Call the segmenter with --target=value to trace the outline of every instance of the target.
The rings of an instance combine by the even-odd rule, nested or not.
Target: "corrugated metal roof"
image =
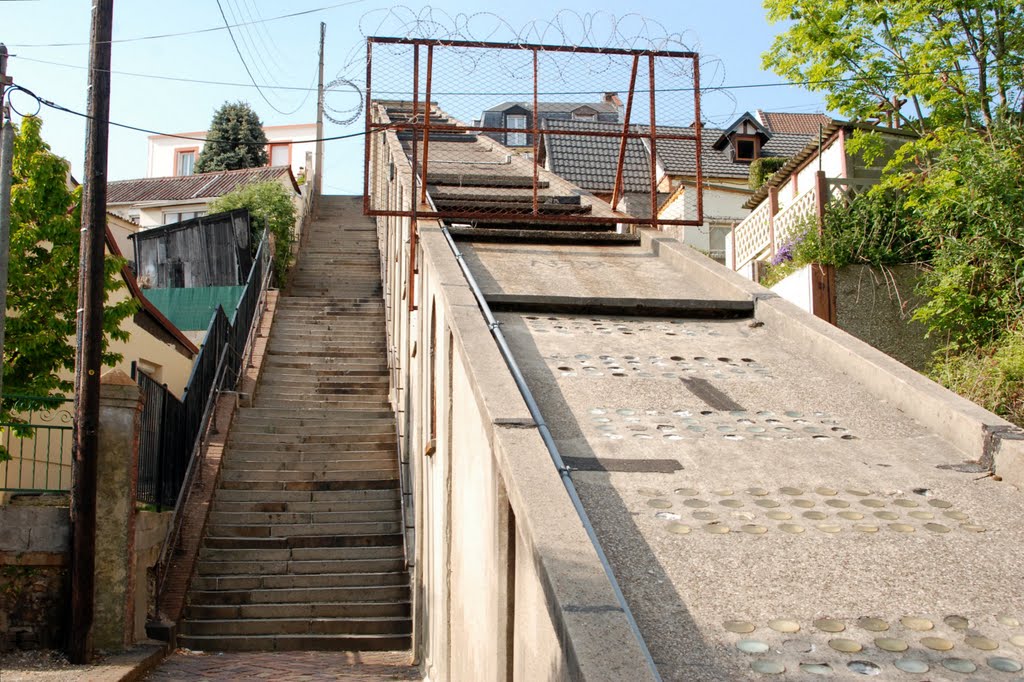
[[[298,191],[289,166],[275,166],[197,174],[186,176],[147,178],[108,182],[107,188],[107,205],[137,203],[155,201],[176,201],[206,199],[222,196],[242,186],[277,180],[286,176],[290,178],[294,187]]]

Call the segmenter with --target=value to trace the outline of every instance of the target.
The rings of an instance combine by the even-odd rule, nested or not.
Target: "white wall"
[[[787,277],[770,288],[771,290],[786,300],[807,312],[811,313],[813,308],[812,271],[813,266],[807,265]]]
[[[806,166],[786,180],[778,189],[779,209],[783,209],[798,196],[813,187],[815,175],[819,169],[818,158],[812,158]],[[842,178],[847,177],[844,146],[841,140],[844,133],[840,132],[822,152],[820,168],[828,178]]]
[[[704,223],[699,226],[666,226],[665,231],[681,241],[703,252],[723,252],[731,225],[739,222],[751,212],[742,206],[751,194],[747,183],[722,183],[716,182],[714,186],[704,188],[702,203]],[[671,220],[682,219],[696,219],[697,213],[695,184],[684,184],[671,200],[663,206],[659,213],[659,218]]]
[[[197,155],[203,148],[204,142],[159,135],[155,135],[148,138],[147,169],[146,177],[157,177],[174,176],[176,172],[175,164],[177,151],[195,149]],[[316,138],[316,125],[311,123],[298,125],[266,126],[264,130],[270,143],[290,143],[290,164],[294,175],[298,178],[305,163],[306,152],[315,152],[315,142],[292,143],[297,140],[312,140]],[[208,135],[206,131],[180,133],[184,137],[204,138]]]

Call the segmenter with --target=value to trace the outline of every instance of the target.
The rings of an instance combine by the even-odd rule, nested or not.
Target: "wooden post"
[[[776,253],[776,244],[774,224],[774,216],[779,212],[778,199],[778,191],[776,187],[771,187],[769,190],[768,199],[770,208],[769,211],[769,243],[771,257],[774,257]]]
[[[824,217],[828,198],[828,184],[824,170],[818,170],[815,174],[815,203],[817,223],[819,235],[823,232]]]
[[[736,239],[735,232],[737,225],[734,221],[730,232],[731,248],[731,266],[733,271],[737,271],[736,252]]]

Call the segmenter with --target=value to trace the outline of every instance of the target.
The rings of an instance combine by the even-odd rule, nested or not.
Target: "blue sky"
[[[341,76],[363,81],[364,34],[396,35],[416,17],[422,31],[451,30],[452,25],[468,26],[473,38],[506,41],[531,22],[546,32],[545,42],[562,41],[549,24],[555,17],[573,39],[583,36],[582,21],[593,26],[587,42],[612,40],[612,16],[622,18],[621,33],[632,38],[645,29],[652,34],[680,34],[685,43],[702,54],[704,85],[737,86],[778,82],[776,75],[761,71],[759,57],[782,27],[767,25],[761,5],[753,0],[651,2],[632,5],[623,2],[563,0],[555,6],[540,2],[476,3],[439,1],[426,5],[405,5],[359,0],[341,6],[330,0],[220,0],[231,23],[256,21],[288,13],[316,10],[306,14],[235,29],[235,36],[258,83],[299,89],[264,89],[268,100],[285,114],[274,110],[252,85],[226,30],[143,40],[127,39],[224,27],[217,3],[210,0],[179,0],[173,3],[115,2],[113,70],[112,89],[111,120],[165,132],[205,130],[215,109],[226,100],[248,100],[267,126],[314,121],[316,98],[302,89],[315,85],[319,21],[327,24],[325,80]],[[90,20],[89,3],[67,0],[0,1],[0,38],[13,54],[7,70],[17,83],[69,109],[85,111]],[[747,110],[823,112],[822,96],[787,86],[729,90],[731,98],[716,92],[705,97],[703,119],[711,125],[722,125]],[[325,193],[361,193],[361,138],[326,143]],[[44,136],[56,152],[70,159],[76,177],[81,177],[85,127],[83,118],[43,108]],[[145,175],[147,134],[114,128],[111,132],[110,179],[126,179]],[[350,90],[328,95],[328,104],[343,112],[355,103]],[[327,121],[325,136],[360,132],[362,121],[344,127]],[[216,81],[239,85],[216,85],[159,79],[154,76]],[[35,102],[15,94],[15,107],[32,112]],[[55,43],[78,43],[70,46],[50,46]]]

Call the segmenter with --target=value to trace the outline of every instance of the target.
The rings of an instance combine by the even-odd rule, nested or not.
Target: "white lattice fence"
[[[792,239],[804,227],[806,218],[813,215],[815,211],[816,193],[813,187],[798,196],[793,202],[775,216],[775,231],[776,247]]]
[[[766,201],[734,228],[735,252],[734,257],[737,270],[750,261],[762,251],[769,246],[771,231],[771,203]]]

